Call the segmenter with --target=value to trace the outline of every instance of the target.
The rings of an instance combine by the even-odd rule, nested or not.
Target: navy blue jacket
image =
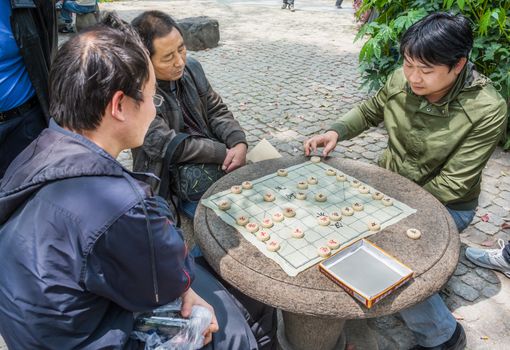
[[[63,129],[51,121],[50,126],[11,164],[0,186],[0,331],[10,349],[130,349],[138,345],[128,339],[133,327],[133,312],[147,311],[172,301],[188,289],[192,281],[192,263],[180,233],[173,224],[170,211],[165,201],[152,195],[152,191],[140,178],[148,175],[130,173],[101,148],[83,137]]]

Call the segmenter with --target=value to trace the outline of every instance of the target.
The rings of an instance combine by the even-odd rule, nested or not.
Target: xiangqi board
[[[335,168],[323,163],[305,162],[233,187],[202,200],[202,204],[212,209],[224,221],[240,232],[242,236],[254,245],[266,256],[278,263],[288,275],[293,276],[314,265],[340,248],[355,240],[369,236],[417,211],[374,188]]]

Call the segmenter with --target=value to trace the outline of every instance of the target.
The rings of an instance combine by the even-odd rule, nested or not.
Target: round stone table
[[[408,283],[369,309],[357,302],[337,285],[320,272],[315,265],[293,277],[288,276],[275,262],[265,256],[254,246],[243,238],[233,227],[226,224],[209,208],[199,205],[194,223],[195,238],[205,257],[217,273],[228,282],[250,297],[282,310],[284,329],[279,329],[278,335],[280,346],[284,349],[302,350],[317,349],[343,349],[346,340],[342,330],[346,319],[371,318],[394,313],[425,299],[442,288],[456,268],[460,249],[460,240],[455,224],[444,206],[426,191],[406,178],[373,165],[346,159],[329,158],[323,161],[417,210],[417,212],[367,238],[415,271],[415,277]],[[206,192],[204,198],[247,180],[253,180],[276,171],[308,160],[305,156],[269,160],[246,166],[223,177]],[[404,232],[411,227],[421,229],[422,239],[412,241]]]

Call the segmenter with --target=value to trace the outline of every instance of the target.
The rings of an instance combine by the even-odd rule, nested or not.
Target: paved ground
[[[201,61],[213,86],[222,96],[246,131],[251,147],[264,137],[284,154],[299,154],[304,139],[325,129],[336,118],[367,96],[358,90],[357,56],[361,45],[352,42],[356,32],[356,25],[353,20],[351,2],[346,0],[344,9],[338,11],[334,6],[334,0],[296,0],[296,13],[281,9],[279,0],[178,0],[174,1],[125,1],[101,4],[102,10],[113,9],[128,21],[143,10],[160,9],[178,18],[206,15],[219,20],[221,34],[220,47],[211,50],[188,53]],[[454,314],[466,329],[469,349],[504,349],[510,346],[510,281],[501,274],[475,267],[463,258],[463,250],[458,268],[442,294]],[[497,238],[510,239],[510,231],[499,228],[505,220],[510,221],[510,155],[497,149],[484,172],[483,191],[477,216],[469,228],[460,235],[464,246],[494,245]],[[386,134],[382,128],[375,128],[352,140],[341,142],[334,155],[374,163],[386,144]],[[379,349],[406,349],[415,344],[413,336],[403,325],[398,317],[390,316],[367,322],[377,333]],[[130,153],[124,153],[121,158],[126,164],[130,162]],[[0,340],[0,350],[4,349]]]

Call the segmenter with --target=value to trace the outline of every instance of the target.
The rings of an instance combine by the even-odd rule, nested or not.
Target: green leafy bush
[[[377,11],[378,15],[373,21],[363,24],[358,33],[355,40],[368,36],[368,40],[364,43],[359,56],[360,68],[362,75],[362,86],[371,91],[375,90],[384,84],[386,78],[391,72],[402,64],[402,59],[399,54],[398,45],[400,37],[411,25],[431,12],[442,11],[449,11],[455,13],[461,13],[471,20],[475,36],[474,45],[470,59],[476,66],[477,70],[490,78],[498,90],[510,105],[510,0],[364,0],[356,13],[358,17],[371,11]],[[504,146],[505,149],[510,149],[510,134]]]

